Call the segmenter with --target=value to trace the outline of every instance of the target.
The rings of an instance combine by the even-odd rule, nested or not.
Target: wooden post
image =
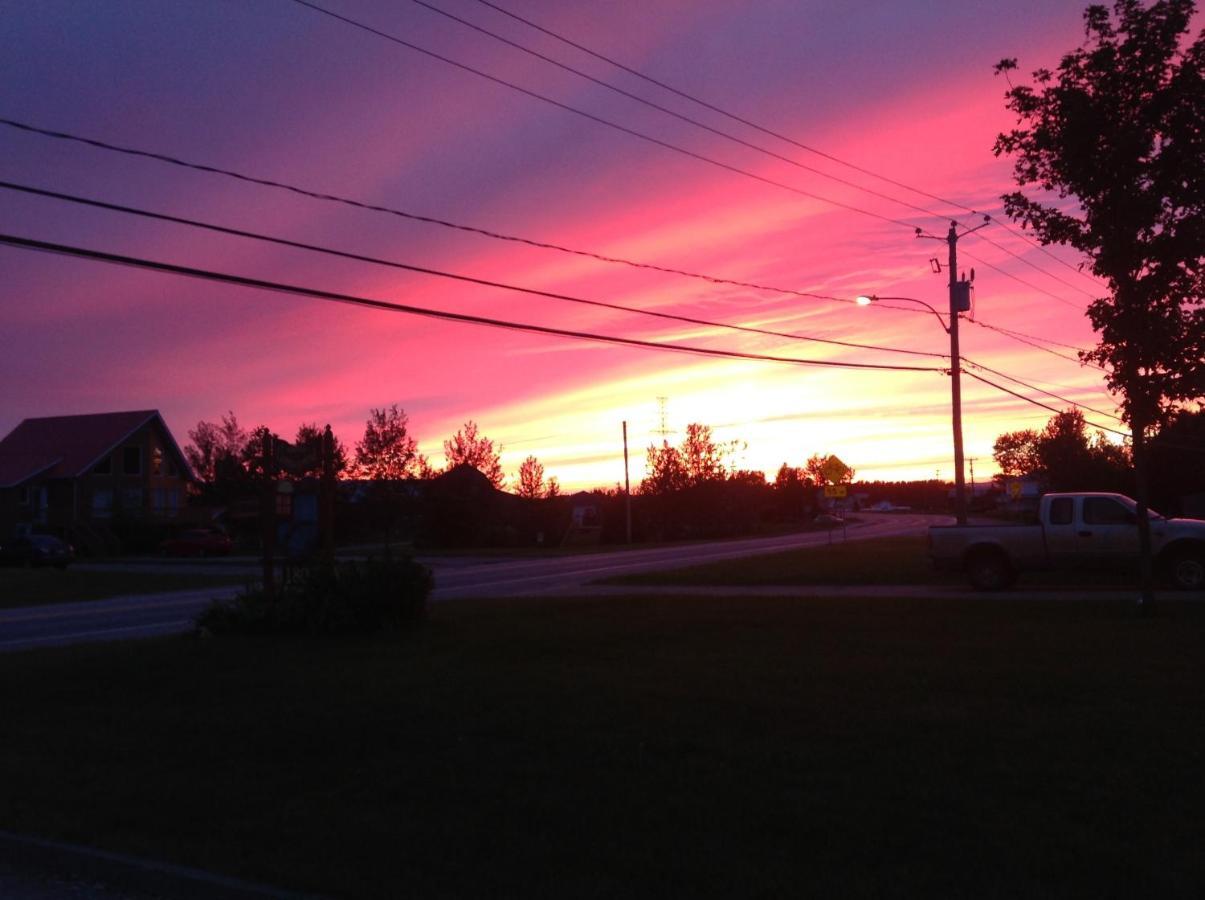
[[[261,499],[262,578],[265,595],[270,602],[275,599],[275,567],[274,556],[276,532],[276,503],[274,449],[274,439],[270,431],[264,432],[261,449],[263,470],[262,474],[263,480]]]
[[[321,471],[319,509],[321,540],[321,551],[324,562],[332,563],[334,559],[334,529],[335,483],[334,438],[329,423],[325,428],[322,436],[321,449],[322,467]]]

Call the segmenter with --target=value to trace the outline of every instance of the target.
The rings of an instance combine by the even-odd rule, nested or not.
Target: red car
[[[179,535],[161,542],[158,549],[162,556],[198,557],[230,555],[234,544],[227,535],[212,529],[195,529],[183,532]]]

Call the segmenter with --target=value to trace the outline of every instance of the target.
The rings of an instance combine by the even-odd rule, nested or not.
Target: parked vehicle
[[[1063,568],[1109,568],[1133,565],[1140,553],[1135,501],[1123,495],[1108,493],[1057,493],[1044,495],[1040,501],[1038,525],[935,526],[929,529],[930,556],[939,568],[963,570],[977,589],[994,590],[1009,587],[1021,571]],[[1151,511],[1151,540],[1158,573],[1173,587],[1191,590],[1205,589],[1205,521],[1193,519],[1167,519]]]
[[[227,535],[214,529],[193,529],[161,542],[158,549],[162,556],[200,557],[229,555],[233,547],[233,542]]]
[[[15,537],[0,544],[0,562],[12,565],[39,566],[54,566],[58,568],[66,568],[74,558],[74,547],[58,538],[50,535],[28,535]]]

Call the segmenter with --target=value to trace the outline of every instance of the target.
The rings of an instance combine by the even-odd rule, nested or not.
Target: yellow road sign
[[[830,455],[826,460],[821,470],[821,474],[825,477],[826,480],[833,484],[839,483],[845,479],[851,471],[846,464],[834,455]]]
[[[847,495],[847,485],[842,484],[838,485],[826,485],[824,488],[824,496],[827,498],[845,498]]]

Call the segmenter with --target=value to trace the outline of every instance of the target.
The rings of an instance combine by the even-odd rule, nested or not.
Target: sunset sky
[[[0,116],[471,226],[626,259],[853,300],[859,294],[905,295],[946,306],[946,274],[931,273],[930,257],[946,258],[944,243],[914,239],[910,229],[808,198],[623,134],[285,0],[116,0],[105,2],[4,3],[0,47]],[[818,452],[838,454],[864,478],[953,478],[949,378],[937,372],[862,371],[708,359],[433,321],[0,247],[0,435],[25,417],[158,407],[181,443],[196,422],[233,410],[246,427],[261,423],[290,436],[301,421],[329,422],[349,446],[360,436],[369,408],[399,403],[431,462],[443,464],[441,442],[468,418],[503,446],[507,476],[531,453],[568,488],[622,482],[621,421],[628,420],[637,483],[663,398],[674,442],[692,421],[713,425],[717,438],[748,443],[734,462],[769,473]],[[996,133],[1012,124],[993,63],[1017,55],[1022,72],[1050,65],[1082,39],[1081,0],[918,2],[498,0],[531,20],[650,75],[836,157],[982,212],[998,214],[1012,167],[990,153]],[[0,179],[583,298],[817,337],[931,352],[949,351],[946,336],[932,316],[718,285],[482,237],[0,127]],[[941,366],[940,360],[693,326],[458,283],[15,194],[0,190],[1,232],[427,307],[648,340],[821,360]],[[536,32],[475,0],[431,0],[432,4],[743,140],[941,214],[929,216],[772,159],[607,91],[405,0],[320,0],[329,9],[587,112],[760,176],[944,235],[951,213],[974,225],[978,217],[868,176],[721,117]],[[963,269],[976,268],[974,317],[988,324],[1080,348],[1094,343],[1083,309],[1100,286],[1036,250],[1000,224],[980,231],[1021,258],[972,236],[961,243]],[[983,327],[963,324],[963,351],[969,358],[1100,410],[1113,411],[1099,372]],[[966,378],[963,425],[977,480],[992,473],[991,446],[1000,431],[1040,426],[1051,414]]]

